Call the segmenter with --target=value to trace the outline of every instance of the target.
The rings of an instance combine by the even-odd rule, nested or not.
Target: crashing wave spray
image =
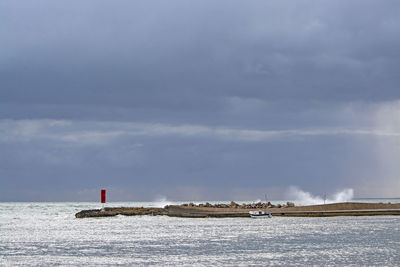
[[[162,208],[166,206],[166,205],[170,205],[173,203],[169,201],[168,201],[166,197],[162,196],[163,197],[158,197],[154,202],[153,200],[152,206],[155,207]]]
[[[325,199],[319,196],[314,196],[310,193],[304,191],[297,187],[293,186],[290,186],[286,194],[287,198],[293,201],[298,205],[315,205],[319,204],[330,203],[347,202],[353,199],[354,193],[353,189],[349,188],[345,189],[334,194],[329,198]]]

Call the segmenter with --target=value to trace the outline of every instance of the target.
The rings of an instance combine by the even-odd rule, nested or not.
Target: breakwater
[[[119,215],[131,216],[146,215],[154,216],[161,215],[168,215],[168,210],[164,208],[155,208],[133,207],[106,207],[102,209],[83,210],[75,214],[76,219],[77,218],[98,217],[107,217]]]
[[[400,215],[400,204],[380,203],[354,203],[350,202],[329,204],[325,205],[297,206],[290,202],[282,205],[270,205],[270,203],[264,203],[238,204],[232,201],[231,204],[215,204],[213,205],[208,203],[196,205],[192,203],[179,205],[170,205],[163,208],[127,207],[106,207],[102,209],[83,210],[75,214],[75,218],[102,217],[106,217],[119,215],[132,216],[138,216],[142,215],[157,216],[161,215],[175,217],[203,218],[212,217],[218,218],[229,217],[250,217],[249,211],[258,209],[268,211],[274,216],[307,217],[351,216],[397,215]]]

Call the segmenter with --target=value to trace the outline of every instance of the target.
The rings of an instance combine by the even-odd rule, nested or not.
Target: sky
[[[351,187],[355,197],[400,197],[400,2],[396,0],[328,0],[269,1],[204,0],[200,1],[62,0],[0,0],[0,201],[98,201],[100,189],[107,188],[109,201],[149,201],[164,198],[171,200],[244,200],[263,199],[266,193],[271,199],[284,199],[288,189],[294,186],[316,195],[333,194]]]

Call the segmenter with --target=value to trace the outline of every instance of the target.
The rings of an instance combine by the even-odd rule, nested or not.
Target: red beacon
[[[103,189],[101,191],[101,203],[106,203],[106,191],[107,190]]]

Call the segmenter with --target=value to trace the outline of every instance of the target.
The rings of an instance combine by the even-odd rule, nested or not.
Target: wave
[[[170,201],[168,201],[166,197],[162,196],[157,198],[152,202],[152,206],[155,207],[163,208],[164,207],[167,205],[169,205],[174,204]]]
[[[315,196],[308,192],[302,190],[298,187],[294,186],[290,186],[286,193],[286,197],[294,201],[296,205],[315,205],[319,204],[330,203],[347,202],[352,200],[354,195],[354,190],[351,188],[347,188],[340,191],[327,198],[319,196]]]

